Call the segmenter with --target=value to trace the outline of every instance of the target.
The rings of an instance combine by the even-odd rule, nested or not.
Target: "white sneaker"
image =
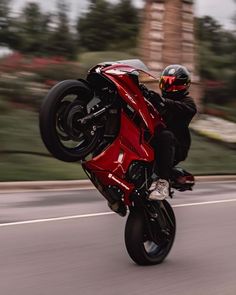
[[[167,180],[163,179],[159,179],[156,183],[152,184],[151,189],[153,189],[153,190],[149,196],[149,199],[152,200],[163,200],[169,196],[169,182]]]

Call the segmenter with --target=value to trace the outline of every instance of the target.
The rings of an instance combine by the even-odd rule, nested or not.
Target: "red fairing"
[[[149,111],[141,90],[138,87],[133,81],[131,77],[127,74],[128,68],[131,74],[133,68],[125,67],[126,72],[122,72],[121,70],[124,70],[124,67],[117,69],[117,65],[112,67],[109,67],[104,70],[103,74],[112,81],[115,85],[122,99],[126,101],[131,107],[139,113],[150,132],[153,136],[155,129],[155,127],[158,122],[152,118]]]
[[[133,191],[134,187],[133,183],[128,183],[125,179],[126,173],[132,161],[138,160],[141,161],[152,162],[154,159],[154,153],[152,148],[148,144],[144,142],[143,137],[144,136],[140,136],[140,130],[128,117],[122,110],[121,115],[121,120],[120,133],[112,144],[104,151],[96,157],[89,161],[85,162],[85,168],[89,171],[93,171],[100,182],[104,185],[117,185],[123,190],[125,194],[124,198],[127,205],[130,205],[129,195]]]

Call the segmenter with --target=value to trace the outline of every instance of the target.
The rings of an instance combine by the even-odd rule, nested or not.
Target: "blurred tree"
[[[50,54],[56,55],[63,56],[67,58],[73,58],[76,56],[77,46],[75,37],[73,35],[70,30],[68,11],[69,11],[68,6],[64,0],[58,0],[57,3],[57,14],[55,15],[51,24],[52,30],[48,40],[48,44],[47,49]]]
[[[34,2],[30,2],[25,5],[19,17],[9,21],[9,25],[7,26],[7,30],[4,34],[7,44],[13,49],[15,49],[23,53],[34,55],[54,55],[62,56],[66,58],[74,58],[76,51],[76,41],[73,35],[70,31],[70,28],[68,14],[68,8],[64,0],[58,0],[57,4],[58,6],[58,12],[54,15],[42,12],[40,6]],[[6,15],[3,19],[5,25],[7,18],[8,9],[7,0],[0,0],[4,5],[0,6],[0,21],[1,19],[1,15]],[[0,32],[1,35],[2,30]]]
[[[120,0],[120,1],[114,8],[114,13],[113,11],[114,18],[116,21],[115,39],[116,47],[123,49],[124,48],[136,47],[137,43],[137,39],[139,31],[139,12],[132,4],[131,0]]]
[[[221,42],[219,42],[221,38],[222,30],[222,26],[214,19],[210,16],[205,16],[201,18],[197,18],[197,36],[200,41],[208,42],[209,47],[216,52],[216,51],[220,51],[221,47]]]
[[[235,6],[234,18],[233,16],[234,30],[234,41],[232,47],[232,65],[233,72],[232,76],[230,80],[230,86],[231,90],[234,94],[234,98],[236,98],[236,8]],[[236,107],[236,103],[234,103],[235,108]],[[236,5],[236,0],[234,0],[234,1]]]
[[[236,93],[232,86],[236,83],[232,83],[235,77],[236,62],[235,53],[235,45],[236,39],[235,35],[232,31],[228,31],[222,28],[222,27],[216,20],[209,16],[204,16],[204,17],[196,19],[196,36],[198,41],[199,55],[199,70],[202,80],[205,81],[206,98],[206,102],[221,103],[226,103],[235,98]],[[215,86],[213,87],[208,87],[208,83]],[[211,81],[215,81],[214,85]]]
[[[114,34],[115,32],[114,28],[116,24],[114,20],[111,16],[112,12],[112,5],[108,3],[108,2],[104,0],[100,0],[94,1],[95,0],[90,0],[90,4],[89,7],[88,12],[79,18],[77,26],[77,30],[79,35],[80,45],[87,50],[92,51],[101,51],[105,50],[109,48],[110,43],[112,43],[114,39]]]
[[[136,46],[136,41],[138,30],[139,18],[137,9],[132,4],[130,0],[122,0],[117,4],[111,4],[105,0],[90,0],[90,4],[87,13],[80,17],[78,21],[77,28],[80,44],[84,49],[92,51],[101,51],[113,49],[125,49]]]
[[[234,12],[233,21],[233,22],[236,27],[236,11]],[[236,5],[236,0],[234,0],[234,1]]]
[[[9,7],[10,1],[8,0],[0,0],[0,45],[4,45],[8,44],[9,34],[10,18],[9,13],[10,15],[10,11]]]
[[[42,54],[45,52],[45,48],[49,33],[49,29],[50,15],[42,13],[40,7],[37,3],[31,3],[27,3],[24,8],[19,18],[20,19],[16,19],[12,26],[12,29],[16,37],[12,45],[13,48],[18,50],[24,53],[29,53],[35,55]]]

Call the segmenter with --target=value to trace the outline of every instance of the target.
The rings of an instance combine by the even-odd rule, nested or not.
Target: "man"
[[[172,168],[181,161],[185,160],[188,154],[191,142],[190,132],[188,126],[197,111],[194,101],[189,95],[188,90],[190,86],[191,82],[190,74],[184,66],[180,65],[170,65],[164,69],[160,78],[159,86],[162,94],[162,96],[153,91],[149,91],[143,84],[141,87],[145,97],[150,101],[163,117],[166,127],[160,131],[156,130],[156,135],[153,142],[156,154],[155,157],[156,158],[155,173],[160,177],[151,187],[152,191],[149,197],[152,200],[162,200],[169,196],[169,181]]]

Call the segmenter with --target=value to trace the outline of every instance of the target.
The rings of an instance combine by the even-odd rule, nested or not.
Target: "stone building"
[[[185,65],[192,75],[192,84],[191,91],[196,100],[199,100],[200,94],[199,78],[197,74],[196,65],[195,43],[194,32],[194,0],[146,0],[143,17],[143,24],[141,32],[140,52],[141,58],[157,77],[159,76],[164,67],[170,64],[181,64]],[[155,83],[151,87],[156,88]]]

